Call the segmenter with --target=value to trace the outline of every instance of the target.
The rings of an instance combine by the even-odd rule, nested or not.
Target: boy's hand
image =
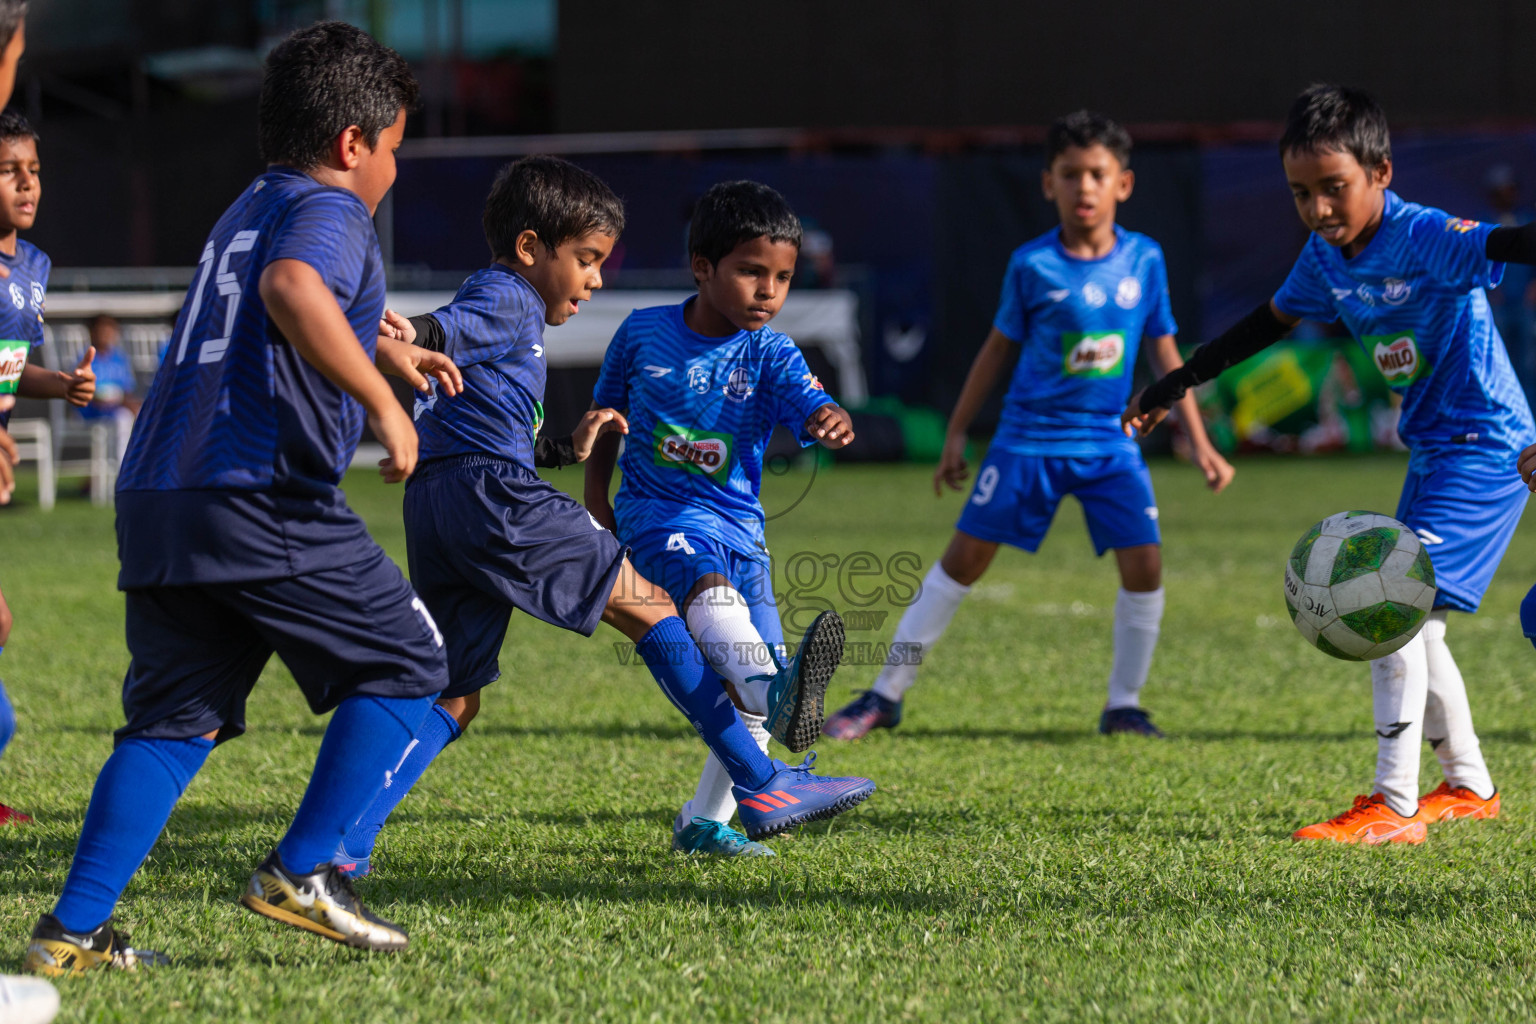
[[[965,458],[966,438],[963,433],[947,435],[939,464],[935,471],[933,483],[936,496],[941,496],[944,484],[956,491],[964,490],[963,483],[968,477],[968,466]]]
[[[584,462],[588,458],[597,439],[604,434],[614,432],[621,434],[628,434],[627,420],[621,412],[611,408],[592,409],[585,413],[572,434],[572,443],[577,461]],[[612,516],[610,508],[609,514],[611,520]]]
[[[1522,450],[1517,462],[1517,467],[1520,477],[1532,491],[1536,491],[1536,443]]]
[[[386,310],[381,320],[379,330],[380,337],[403,342],[407,344],[414,344],[417,333],[415,328],[408,318],[404,317],[392,310]]]
[[[5,430],[0,430],[0,505],[9,504],[12,498],[15,484],[13,467],[19,460],[19,451],[13,438]]]
[[[854,440],[854,434],[851,417],[844,409],[835,403],[830,402],[816,409],[806,421],[805,430],[825,447],[835,450],[846,446]]]
[[[380,472],[386,483],[400,483],[410,476],[416,465],[418,454],[418,437],[410,417],[397,402],[384,407],[379,415],[369,415],[368,422],[375,436],[388,452],[387,457],[379,462]]]
[[[1168,415],[1169,409],[1165,407],[1156,407],[1149,412],[1143,413],[1140,406],[1142,392],[1138,391],[1131,398],[1121,416],[1122,429],[1127,437],[1146,436]]]
[[[1214,493],[1220,493],[1231,481],[1235,475],[1235,468],[1213,447],[1207,444],[1196,448],[1192,455],[1192,462],[1204,475],[1209,489]]]
[[[88,406],[94,397],[96,376],[91,368],[95,353],[94,347],[88,347],[72,373],[60,372],[65,398],[70,404],[80,407]]]
[[[417,391],[426,392],[430,390],[426,374],[436,379],[442,392],[451,397],[463,391],[462,375],[458,367],[445,354],[418,347],[406,342],[389,338],[381,333],[377,340],[375,364],[379,371],[405,379]]]

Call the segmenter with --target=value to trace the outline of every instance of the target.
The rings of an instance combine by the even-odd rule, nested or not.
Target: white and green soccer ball
[[[1305,639],[1323,652],[1346,661],[1370,661],[1400,649],[1416,635],[1432,609],[1436,594],[1434,571],[1423,544],[1407,526],[1389,516],[1366,511],[1347,511],[1330,516],[1309,529],[1293,548],[1285,571],[1285,597],[1291,618]]]

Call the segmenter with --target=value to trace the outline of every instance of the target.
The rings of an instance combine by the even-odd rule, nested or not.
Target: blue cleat
[[[877,728],[894,728],[902,721],[902,701],[892,701],[877,694],[872,690],[865,690],[853,701],[828,718],[823,727],[823,733],[830,738],[845,740],[858,740]]]
[[[1164,738],[1164,733],[1151,722],[1150,713],[1141,708],[1118,708],[1104,710],[1101,715],[1098,732],[1105,735],[1124,733],[1136,734],[1152,738]]]
[[[734,830],[726,823],[695,815],[687,825],[682,825],[680,816],[674,823],[672,847],[674,852],[727,858],[734,857],[772,857],[777,855],[773,850],[762,844],[750,840],[743,834]]]
[[[772,677],[768,688],[766,727],[771,736],[797,754],[809,748],[820,734],[825,715],[824,704],[825,691],[843,655],[845,633],[843,621],[834,610],[821,613],[806,631],[793,658]]]
[[[811,771],[816,756],[813,751],[802,764],[792,767],[776,759],[772,761],[777,771],[760,787],[750,790],[737,785],[731,790],[738,803],[738,813],[747,836],[755,841],[809,822],[832,817],[863,802],[877,789],[872,781],[859,777],[817,777]]]

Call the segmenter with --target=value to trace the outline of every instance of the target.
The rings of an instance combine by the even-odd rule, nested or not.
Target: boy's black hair
[[[0,0],[0,49],[8,45],[26,16],[28,7],[28,0]]]
[[[1281,158],[1291,153],[1343,152],[1352,155],[1362,167],[1370,170],[1381,166],[1391,159],[1390,135],[1385,114],[1372,96],[1361,89],[1331,84],[1314,84],[1300,94],[1290,108],[1279,144]]]
[[[362,30],[343,22],[329,20],[295,31],[278,44],[267,57],[259,103],[259,129],[261,156],[267,163],[287,165],[307,171],[323,163],[335,140],[346,127],[357,125],[370,149],[376,145],[381,132],[394,123],[401,110],[415,107],[419,88],[405,60]]]
[[[40,140],[39,134],[26,118],[16,108],[6,108],[0,115],[0,142],[21,138],[30,138],[35,142]]]
[[[506,165],[498,172],[487,199],[481,224],[494,258],[512,257],[519,234],[531,229],[550,252],[569,240],[597,230],[617,238],[626,224],[623,203],[599,177],[561,158],[544,155],[531,155]]]
[[[695,203],[689,227],[688,242],[689,256],[703,256],[713,266],[742,243],[765,236],[773,242],[785,242],[800,248],[804,236],[800,219],[783,196],[771,187],[754,181],[740,180],[715,184]]]
[[[1100,144],[1112,153],[1123,169],[1129,168],[1132,143],[1131,135],[1119,124],[1105,115],[1083,109],[1058,118],[1047,131],[1045,147],[1045,162],[1048,169],[1056,157],[1070,147],[1086,148]]]

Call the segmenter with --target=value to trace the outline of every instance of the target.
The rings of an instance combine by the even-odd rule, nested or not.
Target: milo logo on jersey
[[[23,340],[0,340],[0,394],[16,394],[20,377],[26,364],[30,343]]]
[[[1413,332],[1402,332],[1395,334],[1366,336],[1362,339],[1388,385],[1394,387],[1405,387],[1427,376],[1432,369],[1418,348]]]
[[[731,465],[731,435],[697,430],[658,423],[654,431],[653,461],[658,466],[680,468],[688,472],[708,476],[723,486],[728,479]]]
[[[1062,335],[1063,371],[1066,375],[1086,377],[1116,377],[1123,375],[1125,350],[1123,335],[1118,332],[1085,333],[1069,332]]]

